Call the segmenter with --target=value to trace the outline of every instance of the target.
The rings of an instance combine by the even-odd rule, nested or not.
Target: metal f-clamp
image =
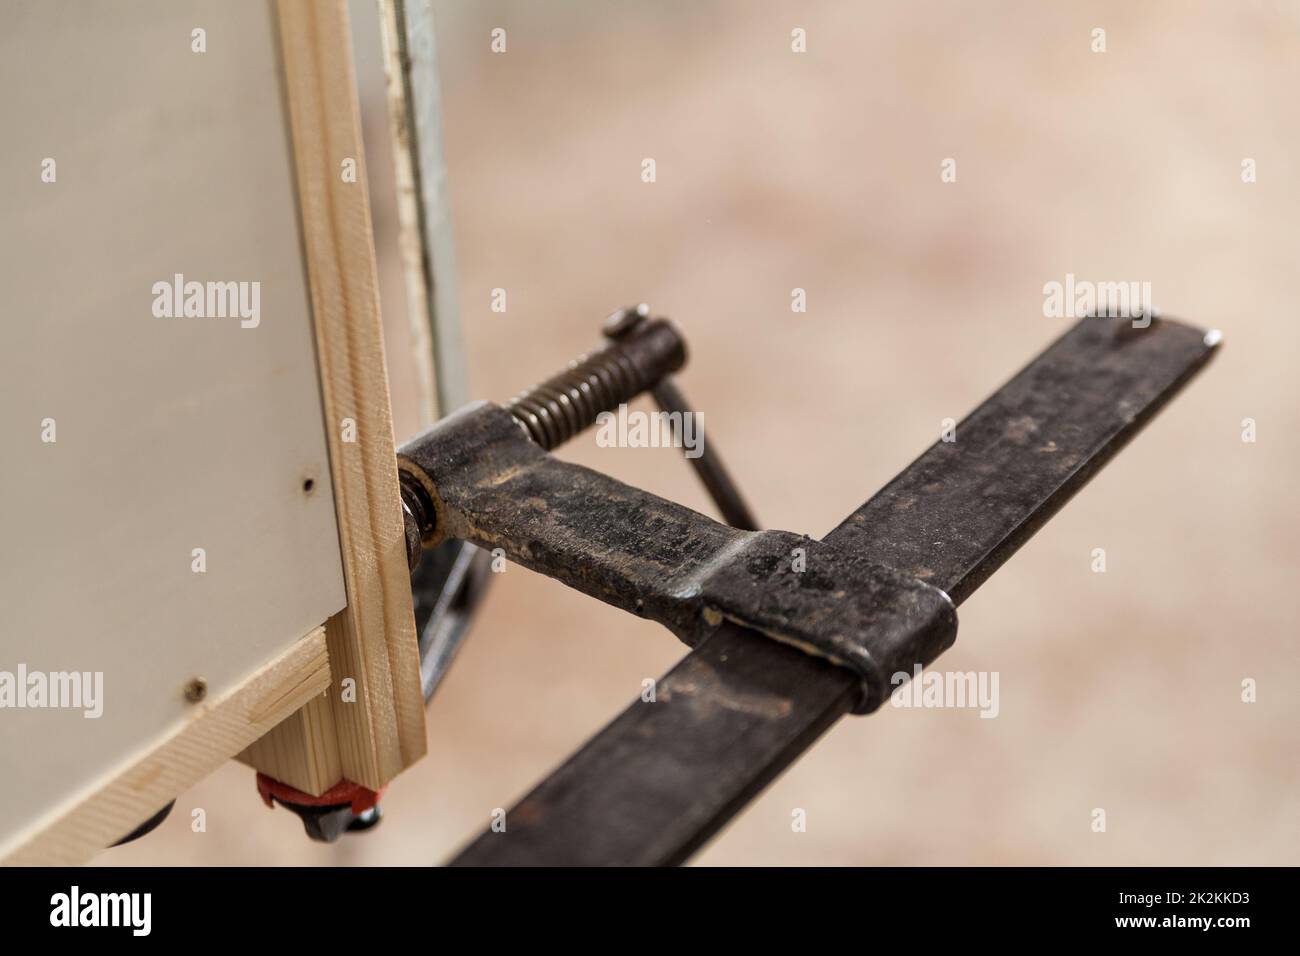
[[[651,390],[665,411],[689,414],[689,408],[670,376],[684,365],[687,351],[679,331],[667,320],[650,318],[644,306],[615,313],[606,324],[607,345],[502,406],[475,402],[446,418],[399,450],[399,469],[410,565],[414,568],[423,550],[452,538],[492,550],[501,548],[510,559],[612,605],[660,623],[693,647],[727,620],[855,671],[863,687],[856,711],[864,713],[879,707],[892,688],[891,676],[929,664],[956,639],[956,609],[944,591],[906,573],[874,563],[849,549],[789,532],[753,530],[755,522],[712,447],[692,461],[726,517],[743,527],[734,527],[590,469],[562,461],[548,452],[637,395]]]

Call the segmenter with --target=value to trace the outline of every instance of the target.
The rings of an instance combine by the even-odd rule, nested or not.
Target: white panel
[[[0,540],[0,671],[103,671],[105,707],[99,720],[69,710],[0,708],[0,843],[161,739],[193,710],[182,687],[200,675],[217,697],[321,623],[345,603],[273,8],[264,2],[86,4],[4,1],[0,11]],[[155,318],[153,286],[177,273],[191,280],[260,282],[260,323],[244,329],[239,318]],[[194,548],[206,549],[206,574],[191,571]],[[54,158],[58,180],[42,182],[42,161]],[[206,30],[206,53],[191,51],[195,28]],[[56,443],[41,441],[45,418],[56,420]]]

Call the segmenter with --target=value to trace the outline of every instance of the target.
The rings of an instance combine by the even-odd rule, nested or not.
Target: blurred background
[[[1295,379],[1300,340],[1293,300],[1298,217],[1300,2],[700,2],[685,4],[436,0],[435,11],[462,319],[473,395],[502,401],[597,344],[604,314],[640,300],[680,323],[692,352],[681,383],[765,526],[822,536],[939,436],[942,418],[960,418],[1071,323],[1043,317],[1043,284],[1057,280],[1148,281],[1160,312],[1224,332],[1222,354],[1150,427],[961,609],[961,635],[936,668],[1000,672],[1000,716],[988,721],[972,710],[893,710],[841,722],[696,858],[699,864],[1298,864],[1300,706],[1295,595],[1300,536],[1292,486],[1300,456]],[[260,806],[249,769],[233,762],[180,798],[172,818],[150,838],[99,856],[101,864],[427,864],[444,860],[624,707],[685,652],[669,633],[514,566],[495,576],[470,638],[428,711],[429,757],[392,784],[379,828],[328,847],[307,842],[295,817]],[[369,147],[389,135],[373,4],[352,2],[398,440],[418,429],[418,401],[397,254],[389,160]],[[690,469],[672,449],[604,449],[589,432],[559,454],[713,514]],[[192,808],[206,808],[208,833],[190,833]],[[807,313],[791,312],[792,289],[806,289]],[[507,312],[490,310],[494,288],[507,289]],[[506,53],[490,51],[492,29],[506,30]],[[806,811],[807,832],[791,832],[792,809]],[[941,162],[956,160],[957,182],[941,182]],[[642,159],[655,159],[656,182],[641,182]],[[1107,832],[1092,832],[1093,809],[1106,810]],[[1257,702],[1241,701],[1244,679],[1257,682]],[[791,52],[794,29],[806,31],[806,53]],[[1097,547],[1106,549],[1107,573],[1091,571]],[[1257,441],[1241,440],[1245,418],[1256,421]],[[1254,160],[1258,181],[1242,182],[1244,159]]]

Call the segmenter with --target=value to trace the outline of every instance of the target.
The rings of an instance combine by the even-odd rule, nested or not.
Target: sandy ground
[[[437,3],[459,281],[474,394],[502,400],[596,343],[599,319],[614,307],[644,299],[682,325],[693,353],[682,382],[766,526],[822,535],[936,438],[943,417],[959,418],[1066,326],[1042,315],[1044,282],[1148,280],[1161,312],[1224,331],[1225,346],[1210,370],[962,609],[961,636],[939,667],[1000,673],[1000,716],[986,721],[971,710],[893,711],[839,724],[696,858],[706,864],[1297,864],[1300,857],[1295,579],[1300,559],[1292,483],[1297,466],[1295,263],[1300,129],[1295,113],[1300,3],[532,3]],[[684,652],[667,633],[514,566],[498,577],[470,641],[428,714],[429,757],[392,786],[382,827],[328,848],[307,843],[289,815],[260,808],[249,769],[232,763],[179,799],[177,814],[151,839],[102,855],[102,863],[430,863],[444,859],[574,749]],[[711,508],[688,468],[670,449],[599,449],[589,434],[562,454],[703,510]],[[397,310],[387,302],[399,439],[415,428],[414,401]],[[507,53],[489,52],[491,28],[507,29]],[[207,809],[208,832],[190,833],[192,808]],[[508,312],[490,311],[491,289],[507,289]],[[807,53],[790,52],[793,28],[807,30]],[[807,290],[807,313],[791,313],[794,287]],[[957,182],[940,182],[941,161],[957,160]],[[1255,159],[1259,181],[1242,183],[1242,159]],[[657,182],[640,181],[643,158],[656,159]],[[1091,52],[1093,28],[1106,29],[1106,53]],[[1107,573],[1091,571],[1096,547],[1107,551]],[[1257,702],[1241,701],[1244,679],[1257,681]],[[382,123],[382,102],[368,96],[369,121]],[[1242,442],[1244,418],[1256,421],[1257,442]],[[807,832],[792,832],[793,810],[806,811]],[[1106,832],[1092,831],[1095,808],[1106,811]]]

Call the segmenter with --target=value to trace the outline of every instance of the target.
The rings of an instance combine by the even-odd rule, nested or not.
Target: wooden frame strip
[[[376,790],[425,753],[424,709],[397,475],[392,420],[379,310],[375,258],[349,27],[343,0],[278,0],[278,8],[285,83],[295,156],[304,249],[308,271],[348,606],[328,622],[326,630],[334,682],[328,701],[315,702],[241,757],[263,771],[296,788],[318,795],[343,777]]]

